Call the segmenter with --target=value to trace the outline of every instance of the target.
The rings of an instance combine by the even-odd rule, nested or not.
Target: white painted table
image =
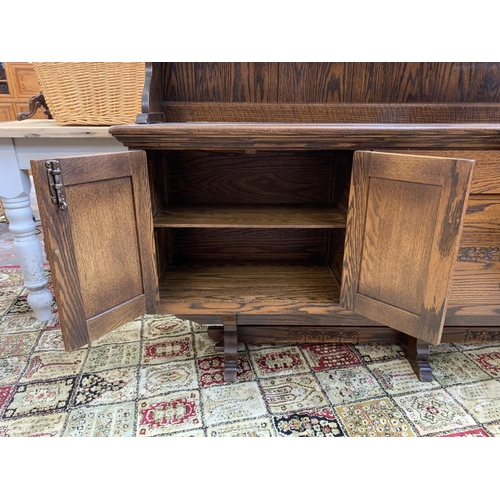
[[[47,280],[44,274],[42,248],[36,236],[36,229],[30,204],[31,183],[28,171],[30,167],[30,160],[43,159],[121,151],[128,150],[124,146],[109,134],[107,126],[59,126],[52,120],[31,120],[0,123],[0,195],[9,223],[9,229],[14,238],[14,252],[24,275],[25,285],[29,292],[28,303],[39,321],[47,321],[51,319],[52,311],[52,295],[47,288]]]

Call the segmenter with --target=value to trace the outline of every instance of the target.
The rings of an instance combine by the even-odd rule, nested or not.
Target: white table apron
[[[30,203],[31,184],[29,174],[30,160],[94,154],[127,150],[122,144],[108,134],[107,127],[70,127],[58,126],[51,120],[28,120],[24,122],[0,122],[0,195],[14,240],[13,244],[16,258],[23,273],[28,294],[28,303],[39,321],[50,321],[52,314],[52,294],[48,289],[43,265],[44,261],[41,246],[36,234],[36,228]]]

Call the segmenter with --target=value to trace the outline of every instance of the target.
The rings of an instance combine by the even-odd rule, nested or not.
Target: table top
[[[57,125],[55,120],[41,119],[27,119],[29,120],[17,121],[0,122],[0,138],[112,138],[108,131],[110,126]]]

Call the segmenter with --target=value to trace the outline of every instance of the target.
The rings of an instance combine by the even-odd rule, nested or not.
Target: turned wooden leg
[[[30,206],[30,196],[26,194],[13,199],[2,198],[3,203],[9,223],[9,229],[14,237],[13,247],[25,280],[24,286],[29,290],[27,301],[39,321],[49,321],[52,316],[52,294],[47,288],[48,281],[44,273],[43,259],[40,242],[36,236],[36,228],[33,218],[33,213]]]
[[[432,370],[429,363],[430,346],[428,343],[410,336],[403,334],[401,342],[401,346],[407,356],[412,367],[420,381],[427,382],[431,382],[433,379]]]
[[[233,382],[236,380],[238,359],[237,346],[238,346],[237,325],[236,315],[223,315],[222,318],[223,324],[224,360],[224,378],[226,382]]]

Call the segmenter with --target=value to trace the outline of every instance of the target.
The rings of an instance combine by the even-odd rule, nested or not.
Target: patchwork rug
[[[223,357],[214,350],[214,342],[208,338],[206,327],[168,315],[146,315],[114,331],[88,347],[69,353],[64,350],[55,303],[53,318],[49,323],[38,322],[27,305],[22,275],[18,267],[0,267],[0,436],[152,436],[201,437],[244,436],[267,437],[322,436],[333,437],[377,436],[418,437],[445,436],[487,437],[500,435],[500,344],[469,345],[445,344],[432,348],[431,363],[436,380],[429,383],[419,382],[398,345],[379,343],[365,344],[239,345],[240,358],[237,382],[223,382]]]

